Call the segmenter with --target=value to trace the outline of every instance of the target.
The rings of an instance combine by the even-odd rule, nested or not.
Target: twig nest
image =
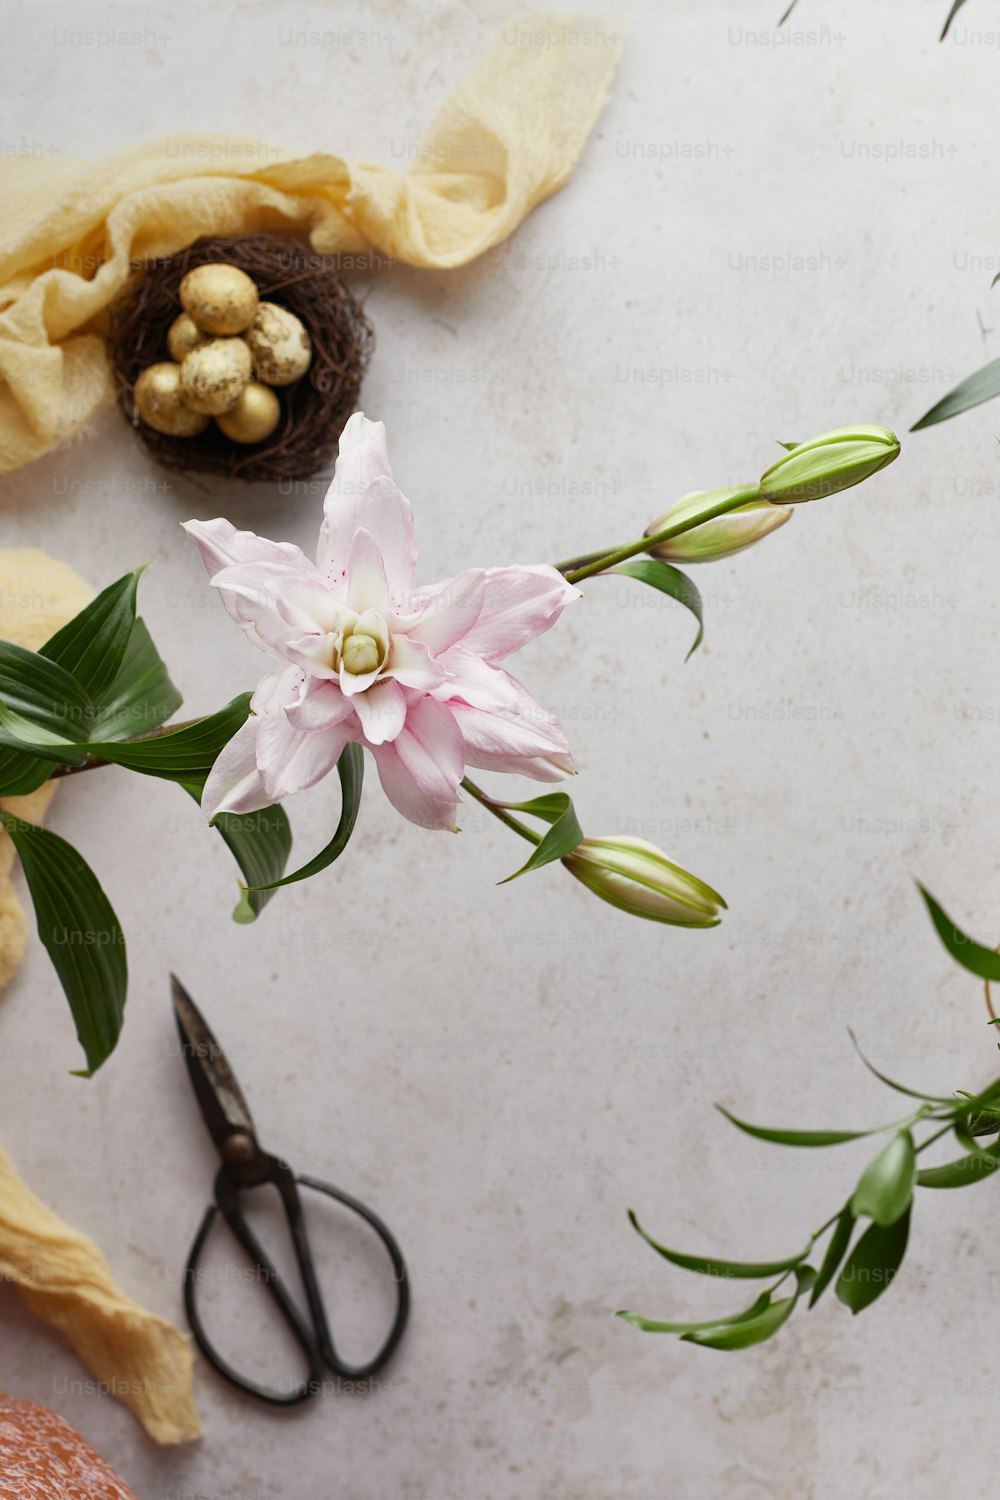
[[[232,408],[216,418],[217,427],[231,440],[242,445],[252,445],[265,441],[275,431],[281,418],[281,402],[270,387],[252,380],[246,386]]]
[[[275,233],[205,238],[173,256],[149,263],[131,282],[110,310],[107,345],[120,407],[141,442],[157,462],[169,470],[275,483],[302,480],[331,465],[344,423],[358,404],[361,382],[373,345],[373,331],[358,303],[335,272],[336,260],[317,254],[296,238]],[[191,371],[197,371],[212,343],[240,342],[250,363],[250,327],[262,302],[296,321],[303,331],[296,339],[275,339],[275,351],[281,355],[287,343],[300,361],[303,346],[312,352],[303,373],[291,375],[294,363],[267,369],[287,381],[268,393],[261,373],[252,383],[263,388],[252,392],[248,365],[226,409],[189,411],[183,433],[165,430],[145,420],[149,403],[138,401],[143,371],[175,350],[174,364],[184,366],[198,354]],[[213,335],[202,323],[208,298],[196,304],[190,290],[199,286],[194,271],[237,270],[255,286],[257,299],[245,326],[232,335]],[[179,302],[182,284],[189,303]],[[187,390],[194,392],[194,380],[186,379]],[[182,387],[183,402],[194,405]],[[282,319],[283,332],[294,325]],[[261,319],[261,332],[272,325]]]
[[[312,356],[311,342],[305,328],[297,316],[273,302],[262,302],[252,322],[244,335],[251,354],[254,371],[258,380],[272,386],[286,386],[301,378],[309,368]]]
[[[181,313],[171,325],[167,335],[167,344],[172,359],[179,363],[192,351],[210,341],[212,335],[202,331],[188,313]]]
[[[258,289],[251,277],[235,266],[223,263],[210,263],[196,267],[183,278],[179,289],[180,302],[199,329],[209,334],[225,336],[242,333],[253,320],[259,305]]]
[[[143,371],[136,382],[134,396],[139,415],[146,424],[163,435],[174,437],[189,437],[198,435],[208,426],[209,418],[186,403],[181,392],[181,366],[174,362],[157,362]]]
[[[180,365],[180,388],[184,401],[196,412],[214,415],[227,412],[235,405],[251,378],[252,364],[250,352],[245,341],[238,337],[217,338],[191,351]]]

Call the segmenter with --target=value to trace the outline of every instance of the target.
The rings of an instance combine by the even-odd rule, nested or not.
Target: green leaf
[[[851,1209],[856,1217],[869,1216],[880,1226],[887,1227],[896,1222],[910,1207],[916,1176],[916,1163],[913,1137],[907,1128],[895,1134],[865,1168],[851,1199]]]
[[[907,1212],[892,1225],[886,1227],[873,1223],[858,1241],[836,1283],[836,1297],[856,1314],[868,1307],[886,1291],[899,1269],[907,1247],[911,1210]]]
[[[886,1075],[881,1072],[870,1062],[861,1049],[854,1031],[849,1026],[848,1034],[860,1059],[866,1068],[881,1082],[895,1091],[926,1103],[953,1105],[953,1098],[922,1093],[913,1090],[892,1080]]]
[[[882,1126],[860,1131],[809,1131],[766,1128],[752,1125],[739,1119],[717,1103],[716,1108],[736,1127],[752,1137],[773,1143],[805,1148],[827,1147],[874,1135],[892,1127]]]
[[[98,741],[71,743],[42,729],[36,731],[36,745],[39,754],[55,761],[92,758],[104,763],[121,765],[138,773],[201,787],[220,752],[247,719],[252,694],[241,694],[215,714],[151,737],[134,740]],[[0,723],[4,718],[4,710],[0,707]]]
[[[90,735],[97,741],[113,741],[147,733],[159,727],[181,706],[182,697],[173,684],[142,619],[136,618],[122,664],[115,678],[95,701],[95,716]]]
[[[33,755],[0,745],[0,797],[24,795],[35,790],[50,777],[53,767],[52,762]]]
[[[233,913],[234,920],[245,924],[253,921],[271,898],[285,868],[292,844],[291,828],[285,809],[277,804],[256,812],[242,815],[223,813],[216,818],[215,827],[233,854],[248,884],[242,887],[240,899]],[[191,790],[197,801],[201,793]]]
[[[90,743],[82,748],[98,759],[123,766],[140,773],[182,783],[203,784],[220,752],[247,720],[252,693],[245,693],[238,696],[217,713],[176,729],[147,739]]]
[[[917,431],[953,417],[1000,394],[1000,359],[995,359],[965,379],[929,410],[912,426],[911,431]],[[949,15],[946,30],[957,8],[956,4]],[[957,0],[960,5],[964,0]]]
[[[942,943],[958,964],[978,977],[993,981],[1000,980],[1000,954],[970,938],[955,925],[928,891],[918,883],[918,887],[923,897]]]
[[[617,1311],[616,1316],[643,1332],[680,1334],[697,1332],[713,1328],[725,1327],[752,1319],[768,1307],[771,1300],[771,1291],[765,1291],[756,1300],[751,1307],[731,1316],[698,1322],[674,1323],[648,1319],[638,1314],[628,1311]]]
[[[773,1337],[787,1321],[802,1295],[810,1290],[815,1280],[815,1271],[808,1265],[795,1267],[796,1290],[793,1296],[772,1303],[755,1316],[716,1331],[684,1333],[681,1340],[704,1347],[729,1352],[740,1350],[762,1343]]]
[[[947,35],[952,22],[959,11],[966,2],[966,0],[953,0],[953,2],[940,37],[940,41],[944,41]],[[925,424],[927,419],[924,419]]]
[[[849,1202],[842,1210],[830,1239],[811,1294],[809,1306],[813,1307],[822,1295],[838,1270],[849,1245],[855,1222],[856,1222]]]
[[[783,1260],[755,1263],[746,1263],[687,1255],[669,1249],[655,1241],[642,1227],[633,1211],[629,1209],[629,1217],[633,1227],[656,1252],[675,1265],[704,1275],[742,1279],[762,1278],[792,1270],[804,1261],[811,1245],[797,1255]]]
[[[1000,1164],[1000,1140],[989,1147],[983,1148],[952,1162],[918,1171],[916,1182],[920,1187],[947,1189],[963,1187],[983,1180],[994,1172]]]
[[[65,991],[88,1066],[81,1076],[91,1076],[114,1050],[121,1028],[127,988],[127,963],[124,939],[118,920],[92,870],[73,847],[53,832],[15,818],[0,808],[0,821],[10,836],[19,857],[35,909],[38,931]]]
[[[135,620],[137,588],[143,569],[138,569],[109,586],[53,636],[41,649],[40,654],[68,671],[89,695],[96,698],[109,687],[120,670]]]
[[[364,755],[361,745],[352,743],[345,746],[337,763],[342,793],[341,813],[334,835],[321,852],[296,871],[282,878],[274,878],[267,884],[255,882],[244,889],[244,897],[233,916],[238,921],[248,921],[253,919],[245,913],[246,901],[259,893],[276,889],[311,877],[329,867],[345,850],[354,830],[360,805],[364,771]]]
[[[91,700],[82,686],[62,667],[39,654],[5,641],[0,641],[0,742],[17,750],[31,749],[35,740],[47,746],[56,738],[74,742],[89,735],[92,715]],[[21,737],[26,732],[33,737],[30,745]]]
[[[630,577],[659,590],[678,601],[693,614],[698,624],[696,637],[687,654],[688,660],[702,642],[703,633],[702,604],[700,594],[695,584],[682,572],[663,560],[640,558],[625,562],[610,570],[610,572]]]
[[[523,812],[537,817],[549,823],[550,827],[525,864],[500,883],[504,884],[528,872],[542,867],[571,853],[584,838],[571,798],[567,793],[547,794],[523,803],[500,803],[494,804],[506,810]]]

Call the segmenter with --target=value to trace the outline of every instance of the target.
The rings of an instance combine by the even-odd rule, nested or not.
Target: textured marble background
[[[356,840],[335,873],[282,894],[254,929],[232,926],[233,868],[181,793],[110,770],[63,789],[53,823],[93,860],[125,925],[133,975],[120,1051],[93,1083],[68,1076],[79,1055],[57,983],[37,947],[0,1005],[0,1131],[21,1172],[55,1208],[97,1237],[135,1297],[181,1323],[180,1270],[215,1168],[172,1034],[166,972],[183,975],[234,1056],[266,1144],[378,1205],[406,1245],[416,1293],[411,1334],[377,1395],[326,1399],[293,1416],[257,1409],[198,1367],[203,1443],[158,1453],[120,1404],[85,1391],[77,1361],[1,1291],[0,1388],[55,1405],[113,1461],[145,1500],[963,1500],[995,1493],[996,1189],[919,1198],[907,1264],[892,1294],[855,1324],[832,1296],[766,1347],[733,1357],[638,1335],[611,1317],[622,1303],[670,1318],[719,1306],[718,1290],[658,1262],[628,1229],[629,1204],[667,1242],[726,1255],[786,1254],[843,1199],[864,1156],[787,1154],[736,1135],[711,1108],[715,1099],[765,1123],[872,1124],[897,1108],[850,1054],[848,1023],[886,1069],[935,1091],[986,1083],[996,1060],[976,983],[953,969],[920,910],[915,876],[979,935],[995,934],[1000,887],[997,406],[907,440],[900,461],[871,485],[807,510],[758,551],[702,571],[707,643],[686,666],[690,617],[669,602],[608,581],[589,584],[584,605],[519,659],[518,671],[567,725],[582,771],[573,793],[589,831],[644,833],[720,888],[732,907],[722,928],[698,935],[633,924],[554,871],[496,890],[522,851],[507,832],[470,811],[461,839],[427,834],[398,820],[370,778]],[[784,440],[856,420],[905,428],[958,379],[1000,351],[1000,226],[993,144],[1000,49],[990,0],[969,0],[948,43],[937,45],[946,0],[801,0],[791,30],[775,32],[780,0],[623,4],[629,39],[613,96],[572,182],[506,245],[463,271],[357,278],[379,336],[363,405],[388,423],[397,476],[415,504],[423,580],[476,564],[553,559],[629,533],[686,490],[754,477]],[[404,165],[438,105],[517,11],[504,3],[95,5],[5,5],[0,130],[2,150],[99,154],[158,133],[217,128]],[[178,520],[223,512],[242,525],[312,545],[320,493],[206,488],[159,474],[111,411],[82,440],[0,483],[3,543],[43,544],[101,584],[148,558],[142,607],[192,711],[211,710],[261,668],[210,593]],[[278,1364],[289,1354],[219,1253],[217,1327]],[[333,784],[292,809],[306,851],[308,815],[335,816]],[[139,31],[137,46],[101,40],[111,26]]]

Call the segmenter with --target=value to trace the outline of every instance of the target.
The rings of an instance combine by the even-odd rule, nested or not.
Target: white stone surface
[[[627,1226],[629,1204],[667,1242],[726,1255],[787,1253],[845,1197],[862,1155],[782,1153],[734,1134],[711,1109],[715,1099],[761,1121],[860,1126],[898,1109],[850,1054],[848,1023],[887,1070],[936,1091],[985,1084],[997,1062],[977,985],[954,969],[928,926],[912,881],[918,876],[978,935],[997,935],[999,647],[996,405],[906,440],[900,461],[871,485],[804,512],[757,552],[703,570],[707,643],[686,666],[690,617],[635,587],[595,581],[570,619],[520,658],[517,670],[567,724],[582,770],[573,795],[590,832],[641,831],[724,891],[732,909],[720,930],[695,935],[631,923],[553,870],[498,890],[522,849],[472,811],[461,839],[429,835],[398,820],[371,779],[350,854],[324,878],[282,894],[254,929],[231,925],[232,865],[179,792],[108,770],[63,789],[53,820],[99,870],[130,938],[130,1012],[119,1052],[93,1083],[68,1076],[79,1057],[58,985],[38,947],[0,1003],[3,1142],[34,1189],[104,1246],[125,1288],[181,1324],[180,1270],[215,1168],[173,1040],[166,973],[183,975],[234,1055],[266,1144],[377,1205],[405,1243],[415,1287],[413,1327],[381,1393],[278,1414],[236,1397],[198,1362],[204,1442],[160,1453],[121,1405],[83,1390],[81,1366],[8,1290],[0,1292],[0,1388],[54,1405],[79,1426],[147,1500],[718,1500],[964,1500],[994,1494],[995,1188],[919,1199],[908,1261],[894,1292],[856,1323],[831,1296],[769,1346],[730,1358],[633,1332],[611,1316],[624,1303],[667,1318],[730,1305],[733,1298],[655,1260]],[[756,476],[782,440],[855,420],[905,428],[954,383],[1000,350],[991,281],[1000,251],[993,145],[999,53],[988,0],[969,0],[950,43],[937,45],[946,0],[800,0],[791,31],[775,32],[779,0],[623,5],[630,36],[613,96],[571,184],[502,248],[459,273],[399,271],[359,283],[379,335],[363,406],[388,423],[397,475],[415,505],[424,580],[474,564],[551,559],[632,533],[681,492]],[[96,5],[6,5],[0,80],[2,149],[97,153],[182,128],[231,128],[287,144],[402,163],[443,99],[517,10],[501,3]],[[44,545],[101,584],[149,558],[141,607],[193,711],[210,710],[261,670],[209,591],[179,520],[215,514],[310,545],[320,494],[200,486],[160,475],[111,411],[82,440],[0,483],[3,542]],[[302,851],[316,847],[337,803],[332,784],[293,810]],[[288,33],[361,28],[368,41],[302,45]],[[265,1331],[249,1288],[229,1327]],[[106,44],[108,26],[141,31],[140,45]]]

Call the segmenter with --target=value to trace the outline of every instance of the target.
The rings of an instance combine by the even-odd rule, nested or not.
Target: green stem
[[[728,495],[725,499],[694,516],[663,528],[632,543],[608,551],[593,553],[555,565],[571,584],[605,571],[641,553],[650,551],[653,547],[728,513],[752,501],[757,491],[751,486]]]
[[[500,821],[536,846],[540,844],[542,837],[489,798],[487,794],[467,777],[461,781],[461,787]]]

